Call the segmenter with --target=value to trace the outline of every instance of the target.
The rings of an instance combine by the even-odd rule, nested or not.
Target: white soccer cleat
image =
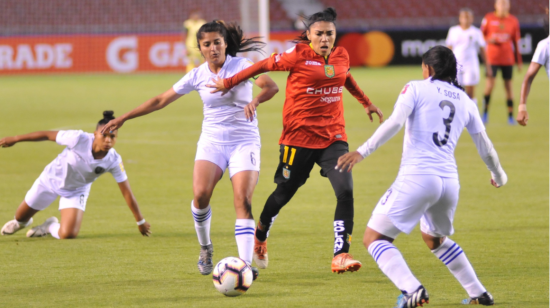
[[[29,230],[26,235],[28,237],[43,237],[51,233],[49,231],[49,226],[54,223],[58,223],[58,219],[55,217],[49,217],[44,223]]]
[[[33,219],[31,218],[27,223],[21,224],[16,220],[15,219],[7,222],[2,228],[0,231],[1,235],[11,235],[24,228],[31,225],[33,223]]]

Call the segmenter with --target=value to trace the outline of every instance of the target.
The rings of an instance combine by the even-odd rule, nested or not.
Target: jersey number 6
[[[445,106],[449,107],[450,110],[449,117],[443,119],[443,122],[446,128],[445,129],[445,134],[443,139],[441,141],[439,138],[438,132],[434,132],[433,135],[433,142],[439,147],[443,146],[447,144],[451,129],[451,124],[453,120],[456,111],[455,106],[450,102],[445,100],[440,102],[439,106],[443,111]]]

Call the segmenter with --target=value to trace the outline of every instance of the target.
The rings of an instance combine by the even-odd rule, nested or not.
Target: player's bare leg
[[[235,236],[239,253],[239,257],[244,260],[247,264],[251,265],[253,257],[255,224],[251,209],[251,205],[253,193],[258,180],[259,175],[259,171],[242,171],[235,174],[231,179],[233,185],[234,199],[234,204],[237,218],[235,226]],[[257,269],[253,268],[254,278],[255,280],[259,273]]]
[[[474,91],[475,87],[476,86],[464,86],[465,91],[466,93],[472,100],[475,99]]]
[[[15,216],[13,220],[7,222],[2,228],[0,232],[3,235],[11,235],[24,228],[31,225],[33,221],[32,217],[39,211],[29,207],[25,201],[22,202],[16,211]]]
[[[482,118],[484,123],[488,123],[488,113],[491,94],[493,90],[495,81],[495,78],[491,76],[486,76],[486,81],[484,93],[484,99],[483,103],[484,107],[484,110]]]
[[[192,214],[194,218],[196,231],[201,250],[197,265],[200,273],[204,275],[211,274],[213,267],[212,259],[213,257],[213,246],[210,239],[211,210],[210,201],[214,188],[223,175],[221,168],[212,162],[204,160],[195,161],[193,177],[193,188],[194,198],[191,205]]]
[[[470,304],[493,305],[494,301],[490,293],[486,290],[477,277],[473,268],[462,249],[458,244],[446,237],[436,237],[422,232],[422,237],[428,247],[432,252],[437,257],[447,266],[450,271],[463,287],[469,295],[469,299],[463,301],[464,304]]]
[[[513,111],[514,107],[513,100],[513,88],[512,81],[513,80],[509,79],[508,80],[504,80],[504,85],[506,93],[507,104],[508,112],[508,121],[509,125],[514,125],[516,124],[515,120],[513,116]]]

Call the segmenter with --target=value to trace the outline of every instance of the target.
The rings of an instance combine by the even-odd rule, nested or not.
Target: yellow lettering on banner
[[[295,148],[291,148],[291,156],[290,158],[289,165],[292,165],[293,163],[294,158],[295,156],[296,150]]]
[[[284,149],[283,159],[283,163],[286,163],[287,162],[288,150],[288,146],[285,146]]]

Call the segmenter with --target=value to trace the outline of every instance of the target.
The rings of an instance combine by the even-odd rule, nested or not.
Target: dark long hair
[[[457,73],[458,71],[456,58],[452,50],[444,46],[440,45],[433,47],[423,54],[422,59],[423,63],[432,67],[435,73],[432,77],[432,80],[439,80],[449,82],[459,89],[464,90],[458,82],[457,79]]]
[[[296,43],[308,43],[311,41],[307,37],[307,31],[309,31],[311,26],[312,25],[317,22],[323,21],[328,22],[332,22],[336,27],[336,20],[337,14],[335,8],[330,7],[320,12],[315,13],[309,16],[303,16],[304,20],[303,22],[306,28],[294,41]]]
[[[242,30],[238,24],[234,23],[226,23],[221,20],[214,20],[203,25],[202,25],[196,35],[197,45],[200,51],[200,40],[204,33],[213,32],[219,33],[224,39],[226,44],[227,44],[226,55],[236,56],[236,54],[240,52],[256,51],[264,54],[262,49],[267,43],[257,40],[262,37],[245,38]]]
[[[116,118],[112,115],[114,115],[114,111],[104,111],[103,114],[103,119],[100,120],[97,124],[96,129],[100,127],[100,126],[104,126],[106,124],[110,121]]]

